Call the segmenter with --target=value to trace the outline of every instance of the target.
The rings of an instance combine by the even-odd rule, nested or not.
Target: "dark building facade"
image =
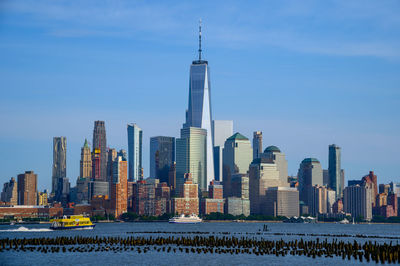
[[[93,157],[92,161],[93,167],[93,179],[101,181],[107,181],[107,153],[106,146],[107,148],[106,138],[105,121],[94,121],[93,140]]]
[[[158,136],[150,138],[150,175],[151,177],[159,179],[161,183],[164,182],[169,183],[169,179],[168,176],[171,166],[175,160],[175,138],[173,137]]]

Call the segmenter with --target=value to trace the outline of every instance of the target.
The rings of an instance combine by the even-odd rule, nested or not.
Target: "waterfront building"
[[[397,194],[397,197],[400,198],[400,183],[396,183],[392,182],[388,185],[390,185],[390,191],[395,194]]]
[[[186,112],[186,121],[183,127],[186,128],[190,128],[195,127],[204,129],[206,133],[206,149],[204,152],[206,159],[204,176],[207,177],[205,181],[199,184],[201,189],[206,190],[207,186],[214,179],[213,144],[211,122],[212,122],[211,93],[210,72],[208,62],[201,59],[201,24],[199,30],[199,56],[198,60],[193,61],[190,67],[189,94],[189,104],[188,109]],[[179,167],[178,158],[177,160],[177,166]],[[193,177],[195,183],[196,182],[195,177]],[[196,173],[190,172],[194,175]]]
[[[19,174],[17,179],[18,181],[17,186],[18,184],[18,205],[37,205],[37,174],[36,174],[32,171],[25,171],[25,173],[23,174]]]
[[[91,150],[88,144],[88,142],[86,138],[83,146],[81,149],[80,169],[80,178],[91,178],[92,176],[92,163]]]
[[[242,198],[236,197],[228,197],[227,199],[226,197],[225,208],[225,213],[237,216],[241,215],[248,216],[250,215],[250,201],[251,200]]]
[[[320,163],[318,159],[312,158],[306,158],[301,162],[298,173],[299,190],[300,200],[304,202],[307,205],[311,204],[310,200],[312,196],[312,187],[317,185],[318,186],[323,186],[323,171]]]
[[[112,171],[113,171],[112,175],[112,179],[110,192],[111,208],[113,209],[114,213],[113,213],[116,218],[120,218],[122,214],[127,212],[128,195],[128,191],[127,171],[128,173],[127,161],[122,156],[118,156],[113,162]]]
[[[226,139],[233,135],[233,121],[229,120],[213,120],[212,127],[212,136],[214,145],[213,150],[214,148],[214,176],[216,181],[223,181],[223,149]]]
[[[92,176],[94,180],[103,181],[107,181],[107,145],[106,138],[105,121],[94,121],[93,140],[93,152],[92,163],[93,167],[92,172]]]
[[[66,177],[66,137],[54,137],[53,140],[53,156],[52,177],[52,193],[56,193],[57,189],[58,179]]]
[[[221,182],[217,181],[212,181],[209,186],[209,197],[207,198],[202,198],[201,201],[201,213],[206,215],[209,214],[217,212],[222,213],[224,213],[224,206],[223,191],[223,187]]]
[[[281,150],[276,146],[268,146],[264,151],[264,153],[260,154],[260,157],[268,159],[275,163],[279,172],[279,178],[282,185],[280,185],[285,187],[288,186],[288,164],[286,159],[285,158],[285,154],[281,152]]]
[[[270,187],[288,186],[287,183],[281,181],[280,179],[279,172],[275,163],[271,159],[263,158],[259,158],[252,161],[249,170],[249,191],[250,207],[251,214],[260,214],[261,212],[260,206],[262,202],[265,202],[265,191]]]
[[[318,185],[313,185],[309,191],[310,192],[310,196],[308,202],[309,210],[309,214],[310,214],[314,216],[319,216],[317,215],[328,213],[328,190],[326,187]]]
[[[171,166],[175,160],[175,137],[158,136],[150,138],[150,177],[159,179],[161,184],[163,182],[169,183],[169,173]]]
[[[223,173],[224,187],[225,193],[225,197],[231,196],[232,182],[232,174],[247,174],[250,165],[252,160],[252,149],[251,144],[248,138],[239,133],[235,133],[235,134],[228,138],[225,142],[223,154],[223,167],[224,165]]]
[[[44,192],[38,192],[37,197],[37,205],[40,206],[47,206],[48,204],[48,195],[46,191]]]
[[[141,128],[137,124],[133,123],[127,125],[128,138],[128,172],[129,176],[128,180],[132,182],[135,181],[141,180],[142,176],[142,145],[143,133]]]
[[[177,191],[179,191],[178,197],[172,199],[172,212],[179,215],[182,214],[189,215],[193,214],[199,215],[199,204],[198,189],[198,185],[193,182],[190,172],[185,175],[185,180],[183,184],[180,184],[181,188]]]
[[[8,203],[11,205],[18,205],[18,187],[17,182],[14,177],[11,177],[10,181],[5,183],[4,183],[2,192],[1,193],[1,201],[4,202]]]
[[[148,178],[148,179],[136,182],[133,186],[134,195],[133,196],[133,211],[139,215],[154,216],[159,216],[167,212],[169,205],[169,194],[165,191],[167,190],[160,187],[167,185],[164,182],[162,186],[157,179],[152,179]]]
[[[343,197],[343,193],[344,183],[342,182],[344,178],[344,173],[342,176],[341,169],[341,148],[338,146],[334,144],[330,145],[329,146],[329,164],[328,168],[329,176],[329,188],[333,189],[336,193],[336,198],[338,199]]]
[[[27,218],[46,218],[59,217],[63,215],[63,208],[59,204],[51,207],[47,206],[36,206],[36,203],[34,206],[20,205],[22,206],[15,205],[17,206],[0,206],[0,220],[8,217],[12,217],[16,220]]]
[[[296,188],[284,187],[269,187],[265,193],[265,201],[261,203],[260,212],[265,215],[275,216],[295,217],[293,216],[299,217],[299,192]]]
[[[192,182],[199,185],[199,188],[203,191],[207,189],[207,172],[206,143],[207,133],[205,129],[193,127],[181,128],[181,137],[176,140],[176,184],[178,191],[182,186],[184,182],[184,177],[185,173],[191,173]]]
[[[255,159],[259,158],[261,153],[262,153],[263,149],[262,148],[262,132],[260,131],[256,131],[254,132],[253,133],[253,159]]]
[[[226,195],[225,212],[226,213],[234,215],[243,215],[247,216],[250,215],[250,211],[249,188],[249,178],[247,174],[233,174],[231,178],[231,188],[228,195]]]
[[[362,185],[363,186],[358,185],[346,187],[344,190],[343,206],[346,213],[350,213],[355,218],[361,218],[365,220],[370,221],[372,218],[373,186],[370,184],[366,183]]]

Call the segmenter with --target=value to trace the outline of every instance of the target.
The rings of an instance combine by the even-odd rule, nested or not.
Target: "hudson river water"
[[[183,236],[194,237],[198,235],[205,237],[212,235],[220,237],[244,237],[271,240],[312,240],[320,241],[337,239],[338,241],[363,243],[367,241],[398,244],[400,240],[400,225],[384,224],[321,224],[256,223],[217,222],[213,223],[206,222],[198,224],[171,224],[163,222],[156,222],[152,223],[100,223],[92,230],[51,231],[48,224],[34,225],[16,225],[12,226],[6,225],[0,225],[0,239],[11,238],[53,238],[61,236],[73,237],[77,236],[90,237],[135,237],[142,236],[147,238],[166,237],[172,236],[177,237]],[[156,251],[151,248],[145,253],[140,253],[135,250],[98,252],[65,252],[45,253],[37,251],[3,250],[0,254],[0,265],[127,265],[131,264],[148,265],[276,265],[312,264],[316,265],[351,264],[364,265],[368,263],[364,260],[362,263],[354,259],[349,260],[338,257],[329,258],[321,257],[314,258],[303,256],[293,256],[289,254],[285,256],[245,254],[237,254],[196,253]],[[263,231],[264,225],[268,226],[268,232]],[[370,261],[370,265],[376,264]]]

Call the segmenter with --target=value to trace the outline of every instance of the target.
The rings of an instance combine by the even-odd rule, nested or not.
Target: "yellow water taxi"
[[[92,229],[96,226],[91,221],[89,217],[86,217],[82,215],[75,215],[67,216],[65,215],[61,218],[50,219],[51,224],[50,229],[56,230],[71,229],[85,228],[90,229]]]

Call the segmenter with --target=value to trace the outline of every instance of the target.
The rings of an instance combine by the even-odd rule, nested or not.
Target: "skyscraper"
[[[81,149],[80,171],[80,178],[91,178],[92,176],[92,165],[91,150],[88,144],[87,139],[85,139],[84,145]]]
[[[300,198],[306,205],[310,206],[311,202],[312,191],[312,187],[316,185],[321,186],[323,185],[323,171],[320,163],[318,159],[312,158],[306,158],[301,162],[298,174],[299,190]]]
[[[233,174],[247,174],[250,165],[252,161],[252,149],[251,144],[248,138],[239,133],[235,133],[235,134],[228,138],[225,142],[223,153],[223,171],[224,193],[225,197],[231,196],[231,190],[232,178],[231,178]]]
[[[207,186],[214,178],[213,146],[212,131],[211,125],[212,117],[210,79],[210,73],[208,63],[207,61],[201,59],[201,25],[200,23],[199,32],[199,56],[198,60],[193,61],[190,70],[189,93],[189,107],[186,113],[186,123],[184,124],[184,128],[195,127],[205,129],[207,134],[206,141],[206,173],[205,173],[207,180],[205,184],[201,185],[202,188]]]
[[[128,168],[129,176],[128,180],[131,182],[140,180],[142,175],[142,129],[138,127],[135,123],[127,125],[128,139]]]
[[[214,162],[214,174],[215,180],[219,181],[223,181],[223,149],[226,139],[233,135],[233,121],[229,120],[212,120],[212,134],[214,146],[213,156]]]
[[[1,193],[1,201],[9,203],[11,205],[18,205],[18,191],[17,182],[14,177],[12,177],[9,182],[4,183],[3,190]]]
[[[181,188],[184,182],[184,175],[187,173],[191,173],[192,179],[194,184],[198,184],[198,187],[203,190],[207,190],[207,182],[206,171],[207,167],[206,154],[206,140],[207,134],[206,130],[200,128],[192,127],[181,129],[181,138],[176,139],[176,185],[178,190]]]
[[[37,175],[36,173],[35,175],[33,171],[27,171],[23,174],[18,175],[18,205],[36,205],[37,203]]]
[[[52,193],[56,193],[57,189],[58,181],[59,178],[63,178],[66,177],[66,137],[54,137],[53,140],[53,157],[52,178]]]
[[[169,183],[168,175],[171,166],[175,160],[175,138],[173,137],[158,136],[150,138],[150,177],[159,179],[161,184],[163,182]]]
[[[253,159],[259,158],[259,157],[263,150],[262,149],[262,132],[260,131],[255,131],[253,134]]]
[[[282,184],[287,184],[288,180],[288,164],[286,159],[285,158],[285,154],[281,152],[281,150],[276,146],[269,146],[263,151],[265,152],[259,155],[259,156],[263,158],[266,158],[273,161],[277,166],[277,168],[279,172],[279,177]]]
[[[330,145],[329,146],[329,163],[328,167],[329,177],[329,187],[335,191],[336,193],[336,197],[337,199],[342,198],[343,194],[343,190],[344,184],[342,184],[341,171],[341,148],[338,146],[334,144]]]
[[[114,211],[114,217],[119,218],[123,213],[127,212],[128,193],[127,188],[128,183],[127,180],[127,161],[121,156],[119,156],[114,160],[112,168],[113,174],[111,182],[111,191],[110,195],[112,208]]]
[[[106,146],[107,148],[106,138],[105,121],[94,121],[93,140],[93,149],[94,161],[92,158],[93,169],[92,173],[93,175],[93,179],[100,181],[107,181],[107,155]]]

